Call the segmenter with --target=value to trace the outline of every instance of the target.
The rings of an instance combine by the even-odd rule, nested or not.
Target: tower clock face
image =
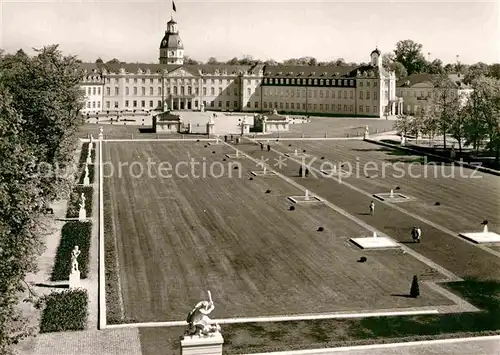
[[[162,45],[165,46],[167,42],[165,39],[162,41]]]
[[[178,45],[181,45],[182,44],[180,40],[178,40]]]

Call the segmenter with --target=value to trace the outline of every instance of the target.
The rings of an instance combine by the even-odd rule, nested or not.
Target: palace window
[[[213,79],[211,79],[211,84],[215,84],[215,80]],[[213,105],[212,106],[213,108]]]
[[[207,94],[207,89],[205,86],[203,89],[203,95],[206,96]]]
[[[114,108],[118,108],[118,101],[114,101]]]
[[[311,85],[312,83],[312,79],[308,79],[308,85]]]
[[[354,86],[354,81],[352,80],[350,80],[349,84],[350,82],[350,86]]]
[[[254,108],[258,108],[259,107],[259,103],[256,101],[254,105]]]
[[[146,92],[145,87],[142,87],[141,90],[142,96],[145,96],[146,94]]]
[[[347,80],[344,80],[344,84],[343,82],[344,86],[347,86]]]
[[[129,81],[129,78],[126,78],[125,80],[125,84],[126,82],[128,85]]]
[[[134,82],[136,85],[137,81],[137,78],[134,78]]]
[[[249,108],[251,107],[250,101],[249,103],[248,101],[246,107]]]
[[[289,109],[289,104],[287,101],[285,104],[285,109]]]
[[[320,90],[320,98],[323,98],[323,90]]]
[[[222,93],[222,88],[219,87],[219,95],[223,94]]]
[[[137,102],[135,99],[133,102],[133,107],[136,108],[137,106]]]
[[[302,103],[302,110],[306,110],[306,104],[304,103]]]
[[[162,87],[158,87],[157,89],[158,95],[162,95]],[[169,90],[171,89],[169,88],[168,88]]]
[[[341,110],[341,104],[338,104],[337,107],[337,111],[340,112]]]
[[[222,83],[222,79],[219,79],[219,85],[223,84]]]
[[[150,80],[150,84],[154,84],[154,79],[151,78]],[[152,108],[152,105],[151,106]]]
[[[370,87],[370,82],[367,82],[366,85],[366,87]]]
[[[157,107],[161,107],[162,106],[161,101],[162,100],[158,100],[157,105]]]
[[[238,102],[236,101],[234,101],[234,106],[232,107],[236,108],[238,106]]]
[[[263,105],[264,108],[267,108],[267,102],[264,102]],[[248,106],[247,105],[247,107],[248,107]]]
[[[369,113],[370,109],[369,110],[369,106],[366,106],[366,113]]]
[[[153,96],[154,92],[153,94],[153,87],[150,87],[149,94],[151,96]]]
[[[181,95],[185,95],[185,88],[186,87],[182,86],[180,88]]]
[[[173,89],[173,94],[176,95],[178,94],[178,90],[177,86],[174,86]]]
[[[367,100],[370,99],[370,93],[368,90],[366,93],[366,98]]]
[[[353,112],[354,107],[353,106],[355,105],[350,105],[349,108],[349,112]]]
[[[222,101],[218,101],[218,107],[221,108],[222,106]]]
[[[359,105],[359,112],[362,113],[363,113],[363,106],[361,105]]]
[[[132,88],[134,89],[133,92],[133,93],[136,97],[137,93],[137,87]]]
[[[378,92],[374,92],[373,95],[373,99],[377,100],[376,99],[378,98],[377,93]]]
[[[95,95],[96,93],[96,89],[94,86],[92,89],[92,94]]]
[[[294,102],[290,103],[290,106],[293,111],[294,107],[294,103],[292,103]]]
[[[326,79],[326,85],[329,86],[330,84],[330,79]]]
[[[344,99],[347,99],[347,91],[348,90],[344,91]]]
[[[291,84],[294,85],[295,84],[295,80],[293,77],[291,80]]]
[[[213,107],[215,106],[215,104],[213,100],[210,102],[210,106]]]
[[[289,83],[289,79],[287,78],[285,83],[288,85]]]
[[[226,107],[230,107],[230,101],[226,101]]]
[[[98,95],[101,95],[101,88],[100,87],[96,88],[98,89],[97,92],[98,90]]]
[[[324,80],[322,79],[320,79],[320,85],[324,85]]]
[[[115,84],[118,84],[118,78],[115,78],[114,81]]]
[[[373,113],[377,113],[377,106],[373,106]]]
[[[125,100],[125,107],[129,107],[129,101],[127,100]]]
[[[326,112],[329,111],[329,104],[325,104],[325,110]]]
[[[283,109],[283,102],[280,102],[280,109]]]
[[[316,98],[317,96],[317,91],[315,88],[313,91],[313,97]]]
[[[95,108],[96,106],[96,104],[94,100],[92,103],[92,108]]]
[[[377,87],[377,82],[374,82],[373,86],[374,88]]]
[[[314,79],[314,85],[317,85],[318,83],[318,79]]]
[[[238,90],[235,86],[234,91],[234,95],[237,96],[238,94]]]
[[[328,98],[329,98],[329,90],[325,90],[325,97]]]
[[[110,108],[110,101],[106,101],[106,107],[109,108]]]
[[[111,92],[110,87],[107,87],[106,90],[107,96],[111,96]]]
[[[190,86],[188,86],[188,95],[191,95],[192,93],[192,87]]]
[[[323,104],[319,104],[319,107],[320,111],[323,111]]]
[[[353,97],[354,95],[353,91],[350,91],[350,98],[351,100],[355,97]]]
[[[342,86],[342,81],[339,79],[337,82],[338,86]]]
[[[215,94],[215,89],[213,86],[211,89],[211,95],[214,96]]]
[[[363,91],[360,91],[359,94],[359,99],[363,99]]]
[[[125,93],[128,97],[129,93],[129,87],[125,87]]]

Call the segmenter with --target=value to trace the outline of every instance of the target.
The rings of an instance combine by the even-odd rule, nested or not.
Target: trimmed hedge
[[[68,280],[71,269],[71,253],[75,245],[78,245],[81,252],[78,258],[78,261],[81,278],[86,279],[89,271],[89,259],[91,238],[92,226],[92,222],[85,222],[71,221],[63,225],[60,242],[56,253],[55,262],[51,276],[51,281],[59,281]]]
[[[79,178],[78,182],[79,184],[83,184],[84,183],[85,173],[85,168],[86,164],[83,164],[79,166],[79,170],[78,174]],[[92,184],[94,183],[95,173],[95,168],[94,170],[95,164],[94,166],[93,164],[88,166],[89,174],[89,183]]]
[[[81,193],[83,192],[86,200],[85,203],[86,214],[88,219],[92,214],[92,204],[93,190],[92,186],[76,186],[71,194],[68,204],[66,218],[78,218],[79,214]],[[89,171],[90,174],[90,168]]]
[[[87,328],[88,308],[88,295],[87,290],[80,288],[78,289],[70,289],[59,292],[53,292],[42,297],[37,303],[37,308],[43,308],[40,323],[40,333],[84,330]]]
[[[79,162],[79,165],[82,165],[86,163],[86,161],[88,153],[89,145],[91,143],[86,142],[82,144]],[[95,162],[96,152],[96,143],[93,143],[93,148],[91,154],[91,160],[93,164]]]

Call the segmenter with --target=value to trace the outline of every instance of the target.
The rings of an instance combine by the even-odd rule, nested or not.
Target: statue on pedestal
[[[89,172],[88,165],[85,165],[85,177],[88,177],[89,176]]]
[[[210,291],[208,291],[209,301],[204,301],[198,302],[193,310],[189,313],[187,318],[188,328],[185,333],[185,335],[190,336],[207,336],[211,333],[216,333],[220,331],[220,326],[216,323],[214,324],[208,316],[214,309],[214,304],[212,300]]]
[[[72,264],[71,268],[71,272],[78,272],[79,270],[78,263],[77,259],[81,252],[79,249],[80,248],[76,245],[72,251],[71,260],[71,264]]]
[[[85,201],[86,199],[84,193],[82,193],[81,196],[80,209],[84,209],[85,207]]]

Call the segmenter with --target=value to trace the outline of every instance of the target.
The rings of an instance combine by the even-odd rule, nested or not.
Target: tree
[[[95,63],[98,64],[103,64],[104,63],[102,59],[99,57],[100,58],[96,59]]]
[[[488,76],[493,78],[500,79],[500,64],[498,63],[494,63],[496,64],[492,64],[489,68]]]
[[[394,52],[395,57],[394,60],[396,62],[400,62],[406,69],[409,75],[415,73],[421,73],[425,71],[426,67],[426,60],[421,52],[422,48],[422,45],[411,40],[402,40],[397,43]]]
[[[482,78],[474,83],[474,90],[470,98],[472,101],[476,112],[484,124],[485,133],[488,139],[486,146],[490,151],[495,153],[495,164],[498,166],[500,162],[500,80],[493,78]]]
[[[215,57],[210,57],[207,62],[207,64],[215,65],[220,64]]]
[[[238,58],[235,57],[225,63],[228,65],[239,65],[240,63],[238,59]]]
[[[26,274],[36,270],[36,257],[41,253],[41,241],[40,234],[36,233],[36,223],[43,201],[41,197],[39,183],[33,173],[28,167],[35,164],[36,158],[34,154],[22,140],[21,135],[25,121],[15,109],[12,96],[6,87],[0,84],[0,150],[0,277],[1,281],[0,286],[0,354],[11,354],[12,345],[16,344],[22,339],[32,334],[33,330],[27,326],[27,322],[17,307],[21,299],[22,293],[27,285],[23,281]]]
[[[413,278],[410,291],[410,296],[414,298],[417,298],[420,294],[418,276],[414,274]]]
[[[76,139],[75,132],[83,121],[79,116],[79,111],[82,105],[81,94],[78,85],[82,78],[82,73],[76,57],[64,57],[55,45],[36,50],[37,55],[30,57],[20,51],[13,55],[5,55],[0,58],[0,138],[0,211],[0,285],[0,354],[7,354],[11,351],[12,345],[30,334],[30,329],[18,307],[23,292],[31,290],[24,280],[27,273],[36,271],[36,260],[42,249],[42,233],[43,225],[41,221],[46,203],[59,195],[68,191],[68,181],[61,171],[55,171],[56,167],[67,168],[73,157]],[[39,171],[43,162],[52,168],[45,171]]]
[[[433,116],[437,119],[437,132],[443,135],[443,146],[445,150],[447,147],[447,136],[454,117],[457,113],[456,105],[457,103],[456,99],[457,91],[453,84],[447,76],[440,76],[434,80],[434,89],[430,100],[429,101],[429,106]]]
[[[394,123],[394,129],[396,129],[399,135],[399,133],[406,137],[411,130],[412,129],[412,125],[413,117],[409,115],[403,114],[398,114],[397,119]]]
[[[457,140],[460,152],[462,152],[463,144],[464,140],[466,136],[465,132],[467,119],[469,119],[469,112],[465,104],[466,97],[463,95],[458,95],[452,99],[450,103],[450,110],[452,111],[450,114],[450,121],[449,132],[452,137]]]
[[[345,58],[339,58],[335,60],[334,63],[335,66],[345,66],[346,64],[346,63],[344,59]]]
[[[202,64],[199,61],[195,60],[188,56],[184,56],[184,61],[183,59],[184,64],[189,65],[197,65]]]
[[[487,76],[489,72],[490,67],[486,64],[481,62],[479,62],[470,66],[468,72],[464,76],[464,80],[463,78],[464,83],[468,84],[472,84],[472,82],[482,76]]]
[[[106,64],[118,64],[122,63],[119,59],[115,58],[112,59],[106,62]]]
[[[445,74],[445,71],[443,67],[443,62],[439,59],[434,59],[432,62],[428,63],[427,68],[427,72],[430,74]]]

